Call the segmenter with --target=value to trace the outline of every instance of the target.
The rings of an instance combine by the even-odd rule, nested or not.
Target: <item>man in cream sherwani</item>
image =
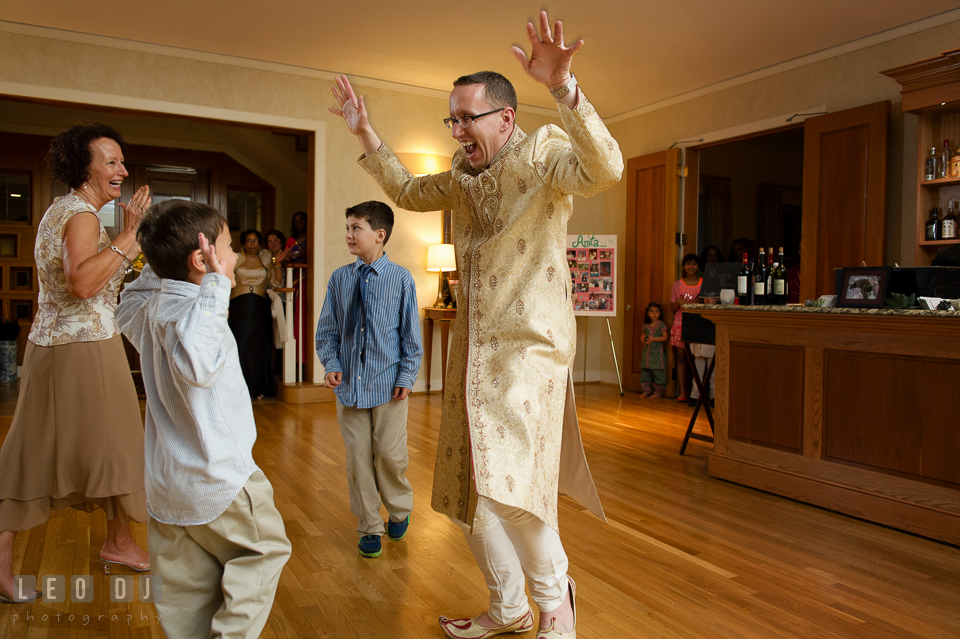
[[[364,155],[359,161],[400,208],[421,211],[452,209],[454,238],[462,287],[447,376],[431,506],[460,524],[490,590],[490,610],[474,618],[439,620],[448,637],[481,638],[532,629],[533,615],[524,592],[524,572],[540,614],[538,639],[575,638],[575,585],[567,575],[568,562],[558,534],[557,492],[568,494],[602,518],[602,510],[583,453],[575,412],[570,371],[575,354],[576,330],[565,252],[566,226],[572,212],[573,195],[592,196],[618,182],[623,168],[621,151],[570,73],[571,59],[584,42],[564,46],[560,21],[551,29],[545,12],[540,13],[540,34],[531,23],[526,26],[532,50],[529,60],[518,46],[512,50],[529,75],[547,87],[555,97],[563,128],[548,124],[528,136],[515,124],[516,93],[507,79],[489,71],[458,78],[450,95],[450,117],[444,121],[461,147],[454,156],[451,172],[421,177],[412,176],[381,141],[369,123],[362,96],[358,98],[344,75],[333,90],[341,108],[332,110],[360,140]]]

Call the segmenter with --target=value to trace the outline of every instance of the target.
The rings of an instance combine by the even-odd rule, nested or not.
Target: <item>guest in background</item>
[[[261,235],[256,229],[247,229],[240,234],[241,249],[234,271],[237,284],[231,291],[228,323],[237,343],[241,367],[251,398],[259,399],[277,394],[273,360],[274,354],[272,318],[270,304],[266,293],[268,288],[279,283],[272,264],[270,251],[261,247]]]
[[[149,556],[131,536],[130,521],[147,521],[144,485],[144,435],[138,400],[115,316],[119,289],[127,268],[141,251],[135,237],[144,211],[151,203],[148,186],[138,189],[128,205],[123,204],[123,229],[111,243],[97,212],[121,196],[121,183],[129,175],[124,166],[122,137],[112,128],[102,124],[75,125],[53,138],[47,160],[52,176],[70,188],[70,194],[55,199],[38,225],[34,255],[39,277],[39,307],[27,342],[18,403],[0,453],[0,602],[21,602],[36,599],[37,592],[17,592],[12,571],[12,556],[15,534],[47,522],[50,511],[69,507],[87,512],[102,508],[107,520],[106,536],[99,554],[102,561],[124,565],[136,571],[150,570]]]
[[[308,240],[307,235],[308,223],[307,214],[302,211],[295,213],[291,222],[291,235],[287,240],[285,246],[288,254],[287,259],[290,263],[306,263],[307,259],[306,255]]]
[[[707,344],[690,344],[691,349],[698,374],[702,379],[715,353],[715,346]],[[701,269],[705,269],[708,263],[723,263],[724,259],[719,248],[713,245],[709,245],[702,250],[700,258]],[[698,385],[691,383],[688,405],[694,406],[700,395]],[[710,378],[710,399],[713,399],[714,377]],[[716,298],[704,298],[704,304],[716,303]],[[698,275],[703,278],[703,271]]]
[[[705,247],[701,253],[700,260],[701,266],[704,266],[709,263],[723,263],[724,261],[721,250],[716,245],[710,245]]]
[[[286,247],[287,238],[283,232],[277,229],[272,229],[265,234],[266,242],[266,246],[271,255],[271,268],[274,272],[274,279],[279,282],[283,283],[283,265],[287,258],[288,254]]]
[[[750,259],[755,259],[756,255],[754,249],[754,242],[746,237],[734,239],[727,261],[737,263],[741,262],[744,252],[747,252]]]
[[[699,295],[703,279],[697,275],[700,268],[699,257],[692,253],[684,256],[682,261],[683,277],[674,283],[671,292],[671,310],[674,314],[670,335],[670,344],[677,348],[676,359],[677,366],[678,392],[677,402],[687,402],[690,383],[687,360],[683,350],[683,342],[681,338],[682,324],[682,304],[695,303]]]
[[[308,342],[312,342],[312,337],[305,332],[301,330],[301,315],[306,312],[305,306],[301,307],[301,292],[308,284],[308,277],[306,269],[296,269],[294,273],[294,334],[297,340],[297,362],[302,365],[311,355],[312,349],[308,346]],[[307,264],[308,236],[308,220],[306,212],[300,211],[293,216],[291,224],[291,234],[286,243],[287,255],[284,266],[291,264]],[[303,308],[302,313],[298,312],[298,308]]]
[[[271,267],[274,272],[274,278],[282,288],[286,283],[284,269],[284,264],[288,255],[286,248],[287,239],[285,234],[277,229],[272,229],[265,234],[267,247],[271,254]],[[274,353],[274,373],[278,375],[283,372],[283,349],[278,346]],[[286,292],[277,292],[281,304],[286,301]],[[278,316],[275,316],[275,325],[278,320]],[[275,326],[275,332],[281,328]],[[286,332],[286,326],[281,329]]]
[[[643,391],[640,398],[649,398],[658,399],[662,397],[666,387],[666,360],[665,343],[668,339],[668,329],[661,319],[662,307],[657,302],[652,302],[647,305],[643,329],[643,341],[644,345],[641,358],[641,387]]]

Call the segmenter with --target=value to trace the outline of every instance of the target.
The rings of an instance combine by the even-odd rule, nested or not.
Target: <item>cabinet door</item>
[[[675,244],[675,234],[678,228],[679,149],[672,149],[631,159],[627,163],[627,183],[625,300],[624,329],[624,388],[633,391],[640,391],[643,322],[647,303],[658,302],[665,309],[661,319],[669,326],[673,320],[669,312],[671,287],[677,276],[677,252]]]
[[[890,118],[890,101],[883,101],[809,119],[805,123],[802,242],[801,251],[801,301],[835,293],[835,268],[860,266],[863,261],[869,266],[884,265],[886,205],[888,134]]]

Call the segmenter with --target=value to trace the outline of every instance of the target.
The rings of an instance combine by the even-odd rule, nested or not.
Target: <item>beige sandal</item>
[[[441,627],[448,637],[452,639],[486,639],[500,634],[509,633],[525,632],[533,628],[533,612],[529,609],[527,613],[502,626],[491,628],[482,626],[476,621],[479,617],[459,619],[450,619],[441,615],[439,622]]]
[[[576,607],[575,603],[576,585],[573,579],[568,575],[567,577],[569,585],[569,593],[573,615],[573,628],[570,633],[561,633],[556,628],[556,618],[552,618],[550,627],[545,630],[538,630],[537,639],[576,639]]]

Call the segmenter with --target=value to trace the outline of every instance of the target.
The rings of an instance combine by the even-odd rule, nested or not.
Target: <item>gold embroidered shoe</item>
[[[459,619],[450,619],[441,615],[439,622],[441,627],[448,637],[452,639],[486,639],[500,634],[525,632],[533,628],[533,612],[529,610],[525,614],[499,627],[488,628],[480,625],[477,621],[478,617]]]
[[[567,577],[569,584],[569,594],[571,603],[571,607],[573,615],[573,629],[568,633],[561,633],[556,628],[556,618],[553,618],[549,627],[545,630],[538,630],[537,639],[576,639],[576,607],[575,603],[576,587],[575,583],[569,575]]]

